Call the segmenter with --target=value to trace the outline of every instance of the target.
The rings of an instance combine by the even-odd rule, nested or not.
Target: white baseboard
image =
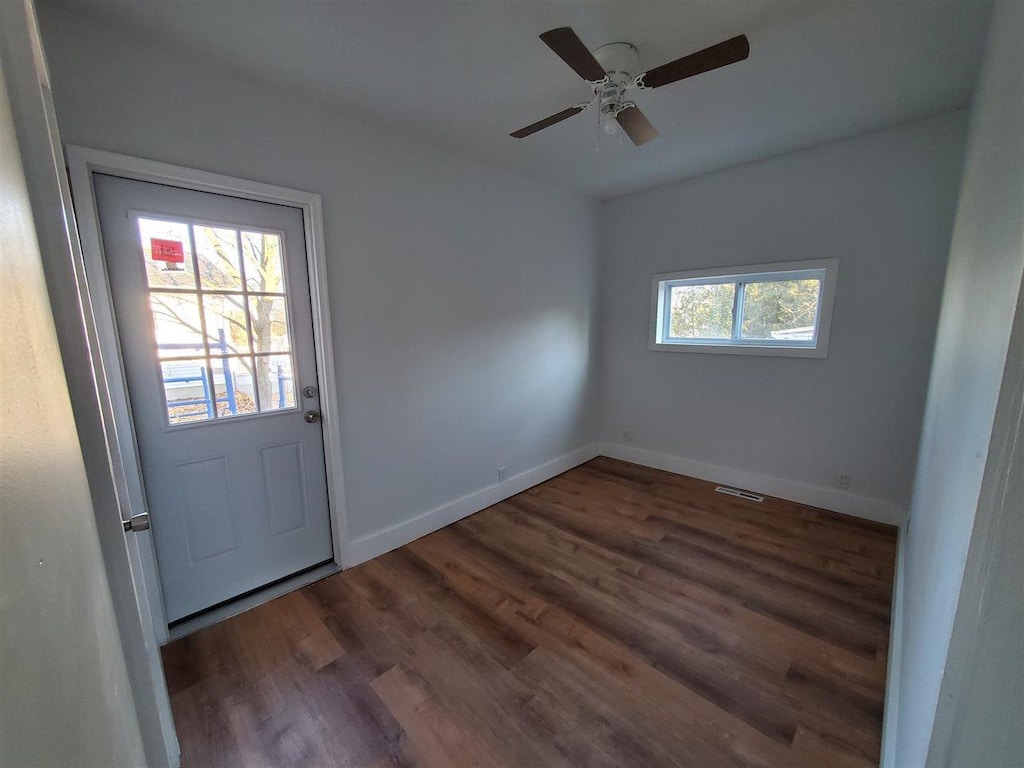
[[[601,455],[679,474],[729,485],[771,496],[895,526],[901,526],[905,518],[904,510],[892,502],[854,494],[839,489],[812,485],[800,482],[666,454],[617,443],[601,443],[599,451]]]
[[[361,537],[349,542],[344,560],[345,567],[351,567],[395,549],[530,488],[590,460],[598,455],[597,445],[588,445],[537,467],[509,478],[503,482],[466,495],[448,504],[436,508],[409,520]]]
[[[905,563],[905,546],[906,542],[905,529],[901,528],[899,533],[896,564],[894,574],[892,606],[890,617],[889,650],[887,666],[880,768],[896,768],[896,743],[900,687],[900,675],[902,652],[902,629],[904,606],[903,576]]]

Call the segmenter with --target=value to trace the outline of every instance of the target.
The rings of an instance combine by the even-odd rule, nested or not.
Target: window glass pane
[[[280,235],[269,233],[242,231],[241,235],[243,256],[245,260],[246,283],[249,290],[255,292],[284,293],[284,282]]]
[[[158,288],[174,287],[195,289],[194,268],[187,226],[182,223],[140,218],[138,222],[141,244],[146,267],[148,286]]]
[[[730,338],[732,331],[733,306],[736,287],[733,283],[721,284],[673,286],[670,291],[670,323],[669,334],[670,338]]]
[[[810,341],[814,339],[820,284],[820,279],[805,279],[750,283],[744,286],[741,334],[742,339],[761,340]]]
[[[203,297],[204,313],[211,355],[250,352],[250,345],[245,312],[245,299],[243,295],[205,294]]]
[[[264,412],[295,407],[295,389],[290,354],[256,357],[256,375],[260,398],[260,410]]]
[[[202,360],[175,360],[161,363],[161,372],[167,405],[168,422],[172,425],[200,421],[207,421],[213,418],[212,407],[206,361]]]
[[[210,290],[227,290],[238,291],[242,289],[236,233],[235,229],[193,225],[193,232],[195,240],[202,288]]]
[[[197,295],[157,292],[151,292],[150,297],[150,305],[155,327],[158,357],[162,359],[181,357],[192,357],[204,353]]]
[[[249,300],[253,339],[255,347],[254,352],[289,351],[290,347],[288,333],[285,297],[257,296],[250,296]]]
[[[251,357],[234,357],[230,358],[212,358],[211,362],[218,417],[223,418],[257,412],[254,390],[253,361]]]

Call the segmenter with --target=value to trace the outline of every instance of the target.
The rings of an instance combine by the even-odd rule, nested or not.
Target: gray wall
[[[964,175],[942,304],[910,520],[904,540],[906,565],[902,585],[903,618],[896,725],[895,763],[900,766],[924,765],[932,735],[938,698],[985,469],[1024,261],[1024,106],[1024,61],[1021,46],[1024,6],[1016,2],[999,3],[993,12],[988,49],[973,106]]]
[[[851,475],[850,495],[867,498],[853,507],[905,510],[910,498],[926,386],[962,161],[966,114],[956,113],[755,163],[611,201],[605,205],[602,244],[601,339],[602,439],[621,444],[627,431],[635,447],[822,489],[828,506],[843,509],[844,495],[834,489],[839,474]],[[835,257],[841,260],[828,359],[810,359],[652,351],[648,349],[651,279],[658,272]]]
[[[351,539],[395,525],[496,482],[500,465],[511,477],[583,446],[592,439],[588,394],[596,281],[596,204],[584,198],[363,125],[344,116],[256,84],[207,59],[99,23],[46,3],[39,8],[62,135],[68,142],[316,192],[323,196],[336,363],[340,382],[342,441]]]
[[[0,428],[0,665],[3,670],[3,694],[0,698],[0,765],[89,766],[142,765],[144,758],[108,584],[101,555],[85,473],[41,265],[24,176],[15,139],[5,80],[0,82],[0,304],[0,389],[3,393]]]

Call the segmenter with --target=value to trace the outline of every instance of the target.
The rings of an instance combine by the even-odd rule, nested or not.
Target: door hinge
[[[147,530],[150,528],[150,521],[148,513],[145,513],[133,516],[128,520],[123,522],[124,532],[139,532]]]

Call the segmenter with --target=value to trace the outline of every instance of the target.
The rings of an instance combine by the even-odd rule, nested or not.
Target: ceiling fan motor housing
[[[633,86],[638,67],[638,51],[634,45],[624,42],[616,42],[604,45],[593,51],[594,57],[607,74],[607,80],[594,85],[595,94],[600,100],[600,110],[603,115],[613,117],[630,104],[624,99],[626,90]]]

